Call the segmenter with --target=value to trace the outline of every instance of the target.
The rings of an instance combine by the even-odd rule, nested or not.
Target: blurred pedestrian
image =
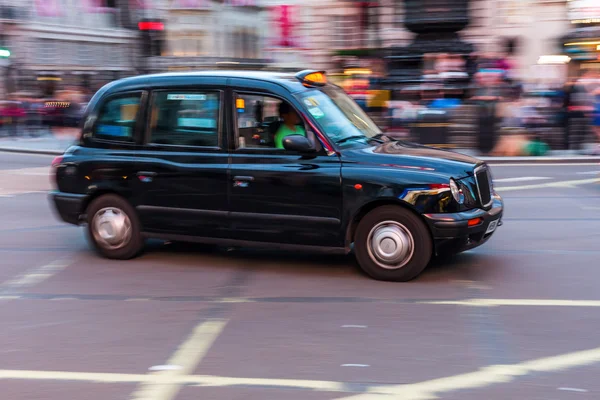
[[[594,95],[593,106],[594,107],[592,121],[592,128],[594,132],[596,139],[596,147],[594,150],[594,154],[600,154],[600,87],[594,91]]]

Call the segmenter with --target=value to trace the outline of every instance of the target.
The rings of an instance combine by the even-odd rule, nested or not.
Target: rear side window
[[[173,91],[155,92],[153,99],[150,117],[150,143],[169,145],[207,147],[219,147],[219,129],[220,93],[196,91],[192,92]]]
[[[129,142],[133,142],[136,123],[141,101],[141,94],[129,94],[122,96],[113,98],[106,101],[101,108],[99,113],[94,136],[99,139],[113,140]]]

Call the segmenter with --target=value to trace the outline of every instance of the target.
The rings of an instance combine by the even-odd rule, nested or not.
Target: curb
[[[64,151],[55,150],[39,149],[12,148],[6,147],[0,147],[0,152],[8,152],[12,153],[31,154],[50,155],[54,155],[56,156],[64,154]]]

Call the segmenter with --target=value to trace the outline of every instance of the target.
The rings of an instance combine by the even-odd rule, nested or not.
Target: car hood
[[[343,149],[342,156],[344,161],[364,164],[377,165],[384,167],[392,167],[423,170],[450,176],[459,179],[473,174],[473,171],[476,166],[483,163],[482,161],[470,156],[450,151],[433,148],[417,144],[399,141],[389,141],[375,146],[353,149]]]

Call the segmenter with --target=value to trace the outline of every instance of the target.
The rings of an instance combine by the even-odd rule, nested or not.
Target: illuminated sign
[[[600,2],[597,0],[570,0],[567,5],[568,9],[568,17],[572,24],[600,24]]]
[[[70,102],[58,101],[47,101],[49,102],[45,102],[45,107],[48,108],[67,108],[70,106]]]
[[[325,74],[325,72],[321,71],[317,71],[305,70],[307,71],[302,71],[295,75],[301,81],[303,85],[307,87],[318,86],[322,86],[326,85],[327,81]]]
[[[164,29],[164,23],[155,21],[143,21],[138,23],[138,26],[139,30],[144,31],[163,31]]]

